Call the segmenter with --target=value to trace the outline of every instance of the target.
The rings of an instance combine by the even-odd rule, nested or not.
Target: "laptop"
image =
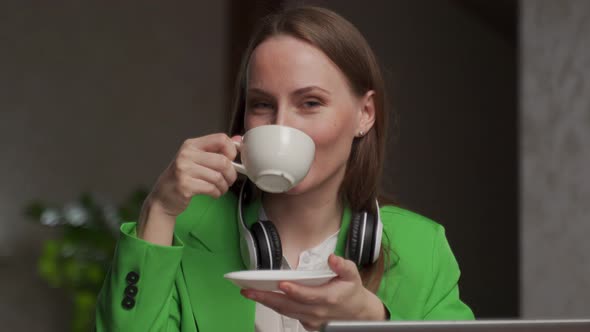
[[[376,322],[348,321],[332,322],[326,325],[322,330],[324,332],[538,332],[590,332],[590,319],[581,319],[571,320],[567,320],[489,320],[467,321],[424,321],[386,322]]]

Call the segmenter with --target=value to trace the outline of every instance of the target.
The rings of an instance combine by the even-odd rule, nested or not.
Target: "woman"
[[[423,217],[391,205],[376,209],[379,179],[384,153],[386,114],[383,82],[375,57],[361,34],[347,21],[329,10],[311,7],[301,7],[266,17],[252,38],[239,73],[231,136],[216,134],[186,140],[172,162],[159,178],[144,205],[139,222],[122,224],[121,236],[111,269],[98,300],[96,329],[112,331],[247,331],[316,330],[330,320],[441,319],[473,319],[471,311],[458,297],[459,270],[441,226]],[[265,124],[277,124],[297,128],[312,138],[316,146],[315,158],[308,174],[297,186],[282,194],[259,193],[246,207],[245,217],[250,223],[265,216],[272,220],[280,239],[282,254],[280,264],[283,269],[331,268],[338,276],[324,286],[308,287],[283,281],[280,286],[283,293],[240,290],[222,277],[224,273],[245,269],[240,253],[237,214],[237,175],[231,162],[238,155],[232,140],[238,140],[248,130]],[[380,216],[383,227],[381,250],[368,263],[360,266],[347,259],[354,216],[363,211]]]

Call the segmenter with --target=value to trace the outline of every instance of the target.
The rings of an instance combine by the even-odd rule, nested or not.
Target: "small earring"
[[[357,138],[358,137],[363,137],[364,135],[364,131],[359,131]]]

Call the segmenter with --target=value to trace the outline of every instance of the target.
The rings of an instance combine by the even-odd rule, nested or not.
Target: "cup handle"
[[[235,162],[232,161],[232,164],[235,170],[238,172],[247,176],[246,170],[244,166],[242,164]],[[238,150],[238,152],[241,148],[241,142],[233,141],[232,141]]]

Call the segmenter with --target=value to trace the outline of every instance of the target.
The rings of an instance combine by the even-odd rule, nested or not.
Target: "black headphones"
[[[247,187],[250,180],[245,180],[241,187],[238,202],[238,214],[240,238],[240,248],[243,261],[247,268],[251,270],[277,270],[281,268],[282,258],[282,247],[280,237],[273,223],[269,220],[259,220],[248,228],[243,217],[243,208],[249,198]],[[367,212],[355,213],[353,212],[347,236],[345,258],[353,261],[360,267],[373,263],[378,259],[381,245],[383,227],[380,219],[378,202],[376,202],[377,217]]]

